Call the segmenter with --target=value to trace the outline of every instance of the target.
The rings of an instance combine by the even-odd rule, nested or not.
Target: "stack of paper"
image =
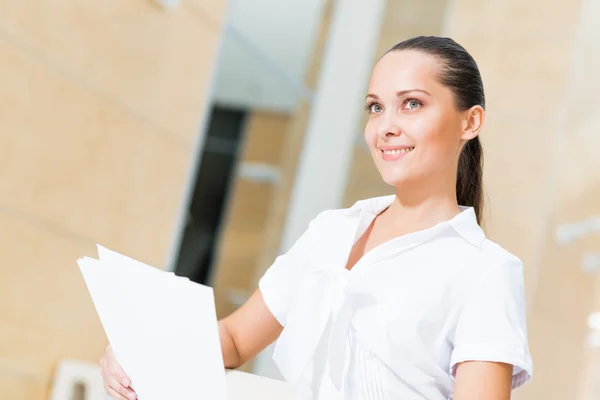
[[[187,279],[154,268],[105,248],[98,246],[99,259],[84,258],[77,261],[98,314],[118,361],[132,381],[132,386],[140,400],[197,399],[226,400],[226,379],[221,350],[212,288],[195,283]]]

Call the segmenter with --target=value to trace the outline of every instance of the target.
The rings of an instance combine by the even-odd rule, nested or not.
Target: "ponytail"
[[[483,153],[481,143],[478,136],[465,143],[461,152],[459,159],[456,186],[457,200],[459,205],[473,207],[479,224],[481,225],[482,221],[483,205]]]

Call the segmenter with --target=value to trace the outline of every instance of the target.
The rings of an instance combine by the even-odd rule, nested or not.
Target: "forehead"
[[[440,85],[437,78],[440,66],[440,62],[435,57],[419,51],[411,50],[403,50],[389,52],[381,58],[376,65],[373,71],[370,82],[369,87],[372,91],[394,91],[419,88],[424,89]]]

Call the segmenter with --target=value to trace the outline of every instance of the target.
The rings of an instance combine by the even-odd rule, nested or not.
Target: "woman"
[[[305,233],[285,255],[280,256],[260,280],[259,289],[237,312],[219,322],[222,350],[226,367],[237,368],[277,339],[274,359],[285,379],[296,387],[299,399],[419,399],[492,400],[509,399],[512,390],[529,380],[532,370],[526,331],[522,261],[486,238],[478,223],[482,210],[482,150],[478,135],[484,121],[484,91],[478,67],[466,50],[448,38],[418,37],[397,44],[378,61],[371,78],[365,107],[369,115],[364,137],[383,180],[397,190],[395,195],[359,201],[349,209],[324,211],[313,220]],[[117,399],[135,399],[135,394],[109,347],[101,361],[107,392]]]

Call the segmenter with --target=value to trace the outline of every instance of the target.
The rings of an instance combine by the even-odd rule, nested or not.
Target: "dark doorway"
[[[243,136],[244,124],[247,112],[246,110],[222,107],[214,105],[209,120],[205,142],[202,151],[195,184],[177,260],[175,273],[202,284],[209,284],[215,252],[228,194]]]

